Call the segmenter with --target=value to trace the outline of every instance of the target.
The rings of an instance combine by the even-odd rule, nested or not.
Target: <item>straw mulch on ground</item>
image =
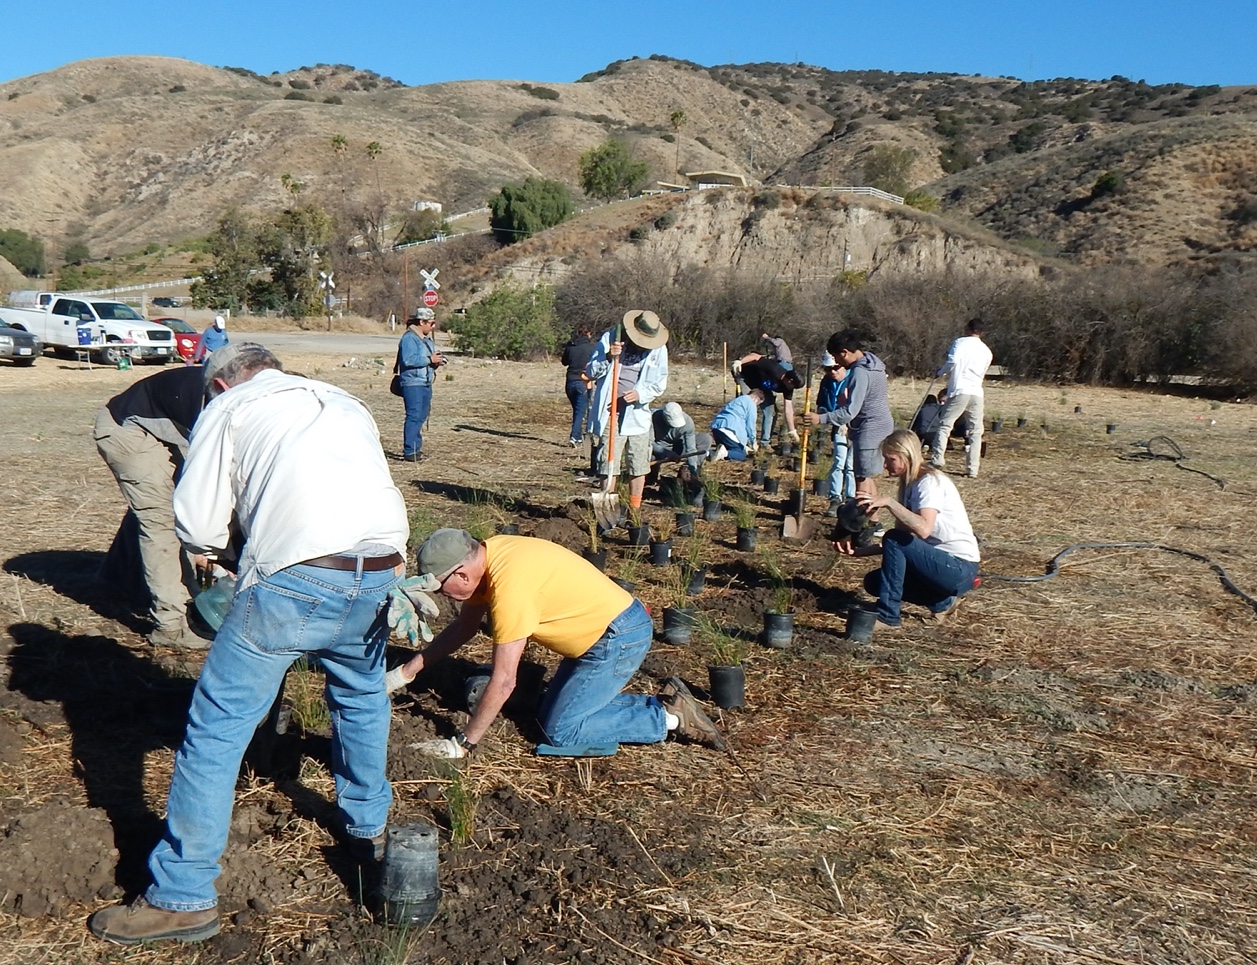
[[[1040,576],[1050,558],[1074,543],[1152,542],[1208,556],[1245,592],[1257,595],[1257,565],[1249,546],[1257,478],[1257,414],[1250,406],[1156,393],[992,384],[987,411],[1004,417],[977,480],[956,479],[983,544],[985,581],[941,627],[910,614],[902,631],[879,628],[867,648],[843,640],[844,613],[873,561],[838,559],[822,540],[790,545],[776,539],[780,502],[759,503],[759,542],[795,573],[798,641],[784,652],[753,643],[767,595],[762,556],[734,551],[732,518],[707,526],[710,584],[695,604],[747,639],[748,707],[719,716],[731,754],[668,744],[583,762],[534,758],[529,704],[546,660],[539,652],[516,702],[463,770],[415,758],[408,745],[461,723],[461,675],[488,652],[482,643],[396,701],[392,750],[396,821],[430,818],[442,826],[442,914],[426,934],[399,935],[373,925],[355,903],[353,875],[327,833],[326,742],[317,722],[292,728],[286,777],[242,782],[222,881],[224,933],[204,946],[128,952],[150,963],[327,961],[769,963],[1243,963],[1257,946],[1254,717],[1257,706],[1256,610],[1202,561],[1157,549],[1078,549],[1049,581],[1007,582],[997,576]],[[13,512],[4,545],[5,685],[0,713],[0,963],[114,961],[120,954],[86,935],[84,916],[143,883],[143,856],[157,829],[195,659],[146,647],[140,622],[92,578],[123,511],[120,497],[87,434],[97,405],[143,372],[74,372],[44,360],[42,381],[17,384],[24,373],[0,368],[0,477]],[[501,520],[578,547],[583,534],[565,505],[577,495],[559,367],[457,359],[439,385],[424,464],[391,463],[418,532],[440,525],[494,526]],[[293,358],[294,367],[354,390],[374,409],[389,453],[400,450],[401,404],[387,394],[388,374],[327,355]],[[677,364],[671,394],[704,423],[722,400],[720,371]],[[650,674],[676,673],[705,688],[707,652],[660,643],[646,662]],[[656,611],[670,598],[668,570],[640,570],[638,594]],[[900,380],[891,389],[897,414],[910,417],[926,386]],[[719,466],[728,484],[745,485],[747,466]],[[626,553],[621,533],[609,540],[613,573]]]

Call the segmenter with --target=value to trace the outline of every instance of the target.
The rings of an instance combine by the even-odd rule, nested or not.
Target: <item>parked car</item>
[[[150,320],[172,330],[177,353],[182,360],[190,361],[194,358],[201,336],[198,331],[181,318],[175,317],[158,317]]]
[[[180,299],[176,297],[160,296],[151,299],[151,304],[158,307],[177,308],[181,305]]]
[[[30,366],[42,354],[44,346],[35,336],[24,330],[0,325],[0,358],[9,359],[17,366]]]

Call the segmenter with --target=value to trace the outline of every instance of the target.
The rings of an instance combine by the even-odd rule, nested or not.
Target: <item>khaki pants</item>
[[[949,396],[941,412],[938,430],[931,445],[931,466],[944,467],[946,445],[953,427],[962,414],[966,416],[969,428],[966,462],[966,475],[976,478],[979,470],[984,417],[984,396],[959,394],[954,396]]]
[[[160,630],[176,631],[185,626],[193,573],[175,534],[173,504],[174,480],[182,461],[181,453],[134,425],[117,425],[107,408],[101,407],[95,423],[94,438],[98,451],[114,475],[125,499],[139,521],[139,544],[145,579],[153,600],[151,617]]]

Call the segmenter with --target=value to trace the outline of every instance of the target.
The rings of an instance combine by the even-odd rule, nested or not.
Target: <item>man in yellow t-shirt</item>
[[[429,751],[438,756],[461,757],[479,742],[515,688],[518,663],[530,639],[563,657],[545,695],[537,716],[547,744],[569,749],[617,743],[657,743],[672,735],[720,749],[725,745],[717,730],[679,678],[668,678],[658,696],[621,693],[649,650],[654,625],[644,606],[583,558],[550,541],[530,537],[495,536],[482,543],[461,529],[441,529],[433,533],[418,550],[418,570],[439,582],[439,593],[463,604],[457,617],[425,649],[393,673],[406,685],[422,670],[452,653],[471,640],[488,614],[494,647],[491,677],[465,730],[450,739],[431,743]]]

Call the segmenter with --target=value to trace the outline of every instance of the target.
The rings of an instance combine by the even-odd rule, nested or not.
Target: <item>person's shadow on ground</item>
[[[142,615],[147,605],[147,591],[141,575],[138,588],[143,591],[144,600],[137,596],[135,587],[113,585],[101,579],[100,574],[107,555],[97,551],[71,550],[39,550],[13,556],[4,562],[4,571],[52,588],[58,594],[88,607],[98,615],[121,624],[141,636],[149,631],[149,621]]]
[[[6,655],[8,693],[0,696],[3,705],[20,713],[39,728],[51,728],[63,720],[70,730],[72,758],[90,806],[102,809],[111,823],[119,859],[114,880],[129,894],[137,893],[148,883],[147,857],[163,831],[163,819],[148,806],[145,793],[145,759],[150,750],[178,748],[182,740],[195,677],[176,676],[109,637],[71,635],[35,623],[18,623],[8,627],[13,642]]]

